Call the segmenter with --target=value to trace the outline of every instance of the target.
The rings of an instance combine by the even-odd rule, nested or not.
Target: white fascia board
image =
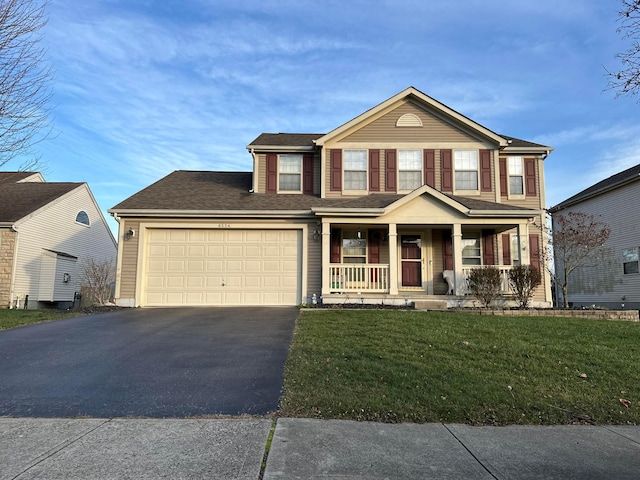
[[[250,211],[244,210],[240,211],[224,210],[201,210],[197,211],[191,210],[154,210],[132,209],[119,210],[111,209],[107,212],[122,217],[166,217],[177,218],[181,217],[196,218],[209,218],[213,217],[218,218],[288,218],[311,217],[313,213],[309,210],[295,211],[273,210],[268,210]]]
[[[541,215],[544,212],[541,210],[519,211],[507,210],[503,211],[489,210],[469,210],[466,212],[469,216],[480,217],[478,216],[487,217],[494,217],[517,218],[530,218]]]
[[[554,149],[551,147],[542,146],[538,147],[515,147],[507,146],[500,151],[505,154],[514,153],[512,154],[522,153],[547,154],[547,155],[551,153]]]
[[[249,151],[253,150],[255,152],[288,152],[315,151],[316,149],[315,145],[307,146],[283,146],[261,145],[249,145],[245,148]]]
[[[353,217],[376,217],[384,214],[386,209],[374,208],[350,208],[328,207],[317,207],[311,209],[317,216],[330,216]]]
[[[434,188],[427,185],[423,185],[399,199],[385,208],[385,213],[388,213],[394,210],[420,196],[427,193],[432,197],[437,199],[454,209],[462,213],[466,213],[468,209],[456,201]]]

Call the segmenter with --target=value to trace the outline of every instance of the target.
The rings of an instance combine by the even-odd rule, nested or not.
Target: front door
[[[402,287],[407,287],[411,288],[422,287],[422,240],[420,235],[401,235],[401,275]]]

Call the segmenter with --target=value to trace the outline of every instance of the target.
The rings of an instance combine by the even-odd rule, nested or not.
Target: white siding
[[[68,287],[80,292],[85,262],[91,257],[98,261],[109,259],[115,263],[116,245],[112,235],[86,184],[79,187],[15,224],[18,232],[16,265],[12,301],[18,298],[20,305],[25,295],[29,295],[30,307],[35,307],[38,296],[41,259],[43,248],[72,255],[78,258],[76,273],[70,280]],[[86,211],[90,220],[90,226],[80,224],[75,221],[77,213],[81,210]]]
[[[640,196],[640,180],[583,202],[558,213],[566,214],[570,211],[579,211],[598,216],[598,220],[608,224],[611,229],[610,236],[606,244],[610,255],[596,267],[578,269],[569,277],[569,301],[578,304],[591,304],[602,305],[612,308],[621,308],[621,304],[625,303],[625,308],[637,308],[640,303],[640,274],[623,274],[622,250],[634,247],[640,247],[640,212],[637,207]]]

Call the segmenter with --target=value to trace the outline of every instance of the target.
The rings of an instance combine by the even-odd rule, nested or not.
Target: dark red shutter
[[[275,154],[267,154],[266,159],[267,164],[266,185],[266,193],[273,194],[277,193],[277,178],[278,174],[277,155]]]
[[[491,192],[492,190],[491,177],[492,179],[491,158],[491,150],[480,150],[480,166],[481,188],[481,192]]]
[[[508,197],[507,178],[507,163],[506,158],[499,158],[499,164],[500,184],[501,196]]]
[[[396,150],[386,150],[385,155],[386,166],[385,171],[385,191],[396,191],[396,173],[397,169],[396,162]]]
[[[540,263],[540,249],[539,236],[536,234],[530,234],[529,237],[530,259],[530,264],[536,268],[540,271],[541,264]]]
[[[494,239],[493,231],[489,230],[483,230],[483,259],[485,265],[495,265]]]
[[[435,188],[435,151],[431,149],[425,149],[423,153],[424,163],[424,184],[428,185]]]
[[[440,150],[441,162],[441,167],[442,183],[441,190],[444,192],[453,192],[453,175],[452,154],[452,150]]]
[[[509,234],[502,234],[502,249],[503,261],[503,265],[511,265],[511,254],[510,250],[511,246],[511,239]]]
[[[369,150],[369,190],[378,192],[380,189],[380,150]]]
[[[314,186],[314,159],[313,155],[303,155],[303,194],[313,194]]]
[[[453,247],[451,233],[450,231],[443,231],[443,270],[453,270]]]
[[[369,231],[368,252],[368,262],[372,264],[380,264],[380,241],[382,234],[381,232],[376,230],[376,231]]]
[[[525,169],[525,173],[526,193],[527,196],[536,196],[537,189],[536,186],[535,158],[524,158]]]
[[[333,149],[335,150],[331,150],[330,157],[330,191],[342,191],[342,150],[338,149]]]
[[[330,260],[330,263],[341,263],[341,229],[333,229],[331,232]]]

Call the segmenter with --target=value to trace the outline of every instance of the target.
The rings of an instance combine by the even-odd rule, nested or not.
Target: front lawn
[[[442,422],[484,424],[558,424],[581,423],[612,424],[640,424],[640,324],[628,322],[562,318],[481,316],[449,312],[318,310],[301,312],[285,370],[284,394],[281,400],[280,416],[347,419],[392,422]]]
[[[61,319],[79,315],[79,312],[70,312],[65,310],[47,309],[32,309],[28,310],[18,309],[0,309],[0,330],[10,329],[15,327]]]

